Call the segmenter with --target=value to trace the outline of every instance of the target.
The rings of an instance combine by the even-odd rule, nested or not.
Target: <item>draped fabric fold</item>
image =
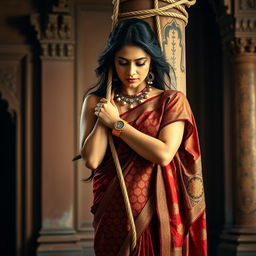
[[[94,222],[95,234],[94,247],[96,256],[127,256],[131,255],[142,256],[179,256],[188,255],[192,256],[207,255],[207,242],[204,193],[199,142],[194,118],[186,98],[180,91],[167,90],[157,95],[152,97],[120,116],[135,128],[144,133],[157,138],[161,130],[167,125],[180,120],[185,121],[185,130],[181,146],[171,162],[166,166],[162,167],[141,157],[119,138],[114,137],[114,141],[122,168],[135,222],[138,239],[136,248],[131,252],[131,235],[129,223],[127,218],[120,187],[116,176],[114,163],[109,149],[102,163],[95,171],[95,176],[93,182],[94,201],[91,210],[94,215]]]

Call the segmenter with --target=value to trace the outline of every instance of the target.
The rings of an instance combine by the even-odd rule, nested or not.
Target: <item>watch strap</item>
[[[114,128],[112,130],[112,134],[117,137],[120,137],[120,135],[124,127],[121,129],[115,129],[115,125]],[[121,121],[125,124],[128,122],[122,119],[119,121]]]

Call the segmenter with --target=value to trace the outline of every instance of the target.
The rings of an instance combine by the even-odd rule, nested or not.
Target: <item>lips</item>
[[[133,83],[137,81],[139,79],[135,78],[127,78],[129,79],[125,79],[130,83]]]

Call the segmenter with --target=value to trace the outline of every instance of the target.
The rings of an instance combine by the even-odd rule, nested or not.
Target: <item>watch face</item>
[[[115,129],[119,130],[123,129],[124,125],[124,122],[120,120],[118,121],[114,124]]]

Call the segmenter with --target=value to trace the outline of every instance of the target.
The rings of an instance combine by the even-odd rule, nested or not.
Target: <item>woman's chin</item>
[[[137,88],[141,86],[142,87],[146,86],[139,81],[136,82],[129,82],[123,83],[124,87],[129,88],[133,88],[133,89]]]

